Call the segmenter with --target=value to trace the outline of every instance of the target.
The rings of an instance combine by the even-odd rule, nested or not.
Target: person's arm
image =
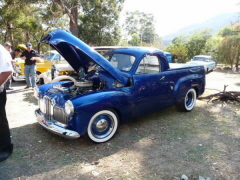
[[[12,73],[12,71],[7,71],[5,72],[1,72],[0,75],[0,87],[2,85],[7,81],[9,77]]]
[[[44,60],[42,58],[38,57],[32,57],[31,60],[34,60],[38,63],[44,62]]]
[[[44,62],[45,61],[41,58],[40,57],[38,53],[34,50],[34,52],[35,52],[33,57],[30,59],[34,61],[34,60],[38,63]]]

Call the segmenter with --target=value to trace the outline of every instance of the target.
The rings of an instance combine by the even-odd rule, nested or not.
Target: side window
[[[135,74],[149,74],[156,73],[160,72],[161,66],[160,68],[160,63],[158,57],[154,55],[147,55],[149,56],[145,56],[141,61],[142,62],[140,62]]]

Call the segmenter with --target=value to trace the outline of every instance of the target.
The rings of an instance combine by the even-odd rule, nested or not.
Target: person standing
[[[13,149],[13,145],[11,142],[10,131],[5,109],[7,97],[6,96],[6,90],[4,85],[5,83],[11,75],[13,70],[12,67],[11,61],[12,59],[10,54],[1,44],[0,46],[0,162],[1,162],[7,159],[12,153]]]
[[[41,62],[42,60],[39,56],[37,52],[36,51],[32,49],[32,45],[31,43],[27,43],[26,45],[27,49],[20,55],[21,59],[25,60],[25,63],[24,72],[27,85],[24,89],[27,89],[31,87],[34,88],[36,85],[36,62]]]
[[[5,86],[6,90],[13,90],[13,88],[11,88],[12,78],[12,74],[8,79],[6,83],[5,82]],[[7,42],[4,44],[5,49],[10,53],[13,53],[11,51],[11,47],[12,47],[11,43]]]

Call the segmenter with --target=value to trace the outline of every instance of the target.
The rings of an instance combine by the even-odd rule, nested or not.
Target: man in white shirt
[[[11,88],[12,80],[12,76],[10,76],[6,82],[5,85],[6,90],[13,90],[13,88]],[[7,42],[3,45],[5,48],[10,54],[11,56],[12,51],[11,47],[12,47],[11,43]]]
[[[11,154],[13,150],[13,145],[11,142],[10,132],[8,122],[6,115],[5,107],[6,103],[6,90],[4,85],[13,71],[11,63],[12,58],[11,57],[10,53],[1,45],[0,46],[0,162],[6,160]]]

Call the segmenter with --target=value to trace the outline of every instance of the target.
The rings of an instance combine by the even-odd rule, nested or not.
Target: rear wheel
[[[107,141],[111,139],[115,134],[118,128],[119,124],[119,119],[117,113],[113,110],[107,109],[98,112],[92,116],[88,125],[87,134],[88,139],[96,143],[102,143]]]
[[[180,102],[176,104],[176,106],[180,111],[184,111],[188,112],[192,110],[194,108],[196,101],[197,96],[196,91],[196,90],[192,88],[188,90],[185,96],[184,100],[183,100]]]

